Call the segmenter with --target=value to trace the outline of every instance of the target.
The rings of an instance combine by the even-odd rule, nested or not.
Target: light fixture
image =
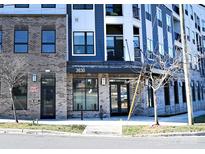
[[[32,74],[32,81],[35,82],[37,81],[37,75],[36,74]]]

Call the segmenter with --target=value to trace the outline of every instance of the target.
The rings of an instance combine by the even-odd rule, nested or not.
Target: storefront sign
[[[78,73],[85,73],[85,68],[81,67],[80,68],[76,68],[75,72]]]

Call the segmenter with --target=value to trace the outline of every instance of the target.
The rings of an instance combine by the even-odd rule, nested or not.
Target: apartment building
[[[34,56],[31,67],[28,71],[27,84],[23,86],[16,87],[16,97],[17,113],[19,117],[32,119],[35,118],[43,119],[47,118],[58,119],[63,119],[81,116],[81,110],[85,117],[99,117],[99,113],[103,110],[105,117],[128,115],[136,84],[136,80],[138,79],[145,56],[152,60],[153,56],[153,52],[163,55],[167,54],[171,57],[175,57],[175,50],[182,50],[180,26],[179,5],[168,5],[160,4],[156,5],[142,4],[60,4],[34,4],[0,5],[0,6],[0,54],[3,55],[9,52],[11,56],[23,56],[30,57]],[[203,55],[205,48],[205,7],[201,5],[190,5],[186,4],[184,8],[186,31],[188,45],[188,49],[190,54],[190,69],[192,93],[194,111],[205,109],[204,91],[205,81],[205,62],[203,58],[199,58],[195,55]],[[180,79],[170,81],[170,83],[160,89],[158,93],[158,111],[160,115],[171,115],[187,112],[185,85],[184,80]],[[153,91],[147,86],[150,80],[145,79],[141,82],[135,105],[134,114],[152,116],[153,114]],[[12,108],[7,97],[1,95],[0,106],[0,117],[12,117]],[[1,93],[6,91],[6,86],[1,80]],[[36,77],[35,82],[32,77]]]

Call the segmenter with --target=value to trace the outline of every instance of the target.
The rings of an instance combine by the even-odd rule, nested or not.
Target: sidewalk
[[[140,116],[136,116],[132,117],[128,122],[127,120],[127,116],[123,116],[121,117],[117,117],[105,118],[102,120],[101,120],[98,118],[84,118],[84,120],[80,120],[80,118],[75,118],[64,120],[39,120],[38,123],[40,124],[59,125],[152,125],[154,122],[154,117]],[[160,126],[161,125],[168,125],[172,126],[187,125],[187,114],[180,114],[182,115],[178,115],[169,117],[159,117]],[[205,114],[205,111],[196,111],[198,112],[194,112],[194,117],[200,116]],[[16,122],[12,119],[0,119],[0,123],[11,122]],[[19,122],[26,123],[32,123],[32,120],[19,120]]]

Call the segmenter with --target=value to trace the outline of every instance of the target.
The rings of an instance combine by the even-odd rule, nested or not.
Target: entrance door
[[[111,108],[111,116],[118,115],[127,115],[129,111],[129,84],[121,83],[122,82],[118,83],[110,83],[110,92]]]
[[[44,75],[43,77],[42,75],[41,84],[41,119],[55,119],[55,94],[56,96],[55,87],[56,89],[55,84],[55,79],[54,75]]]

